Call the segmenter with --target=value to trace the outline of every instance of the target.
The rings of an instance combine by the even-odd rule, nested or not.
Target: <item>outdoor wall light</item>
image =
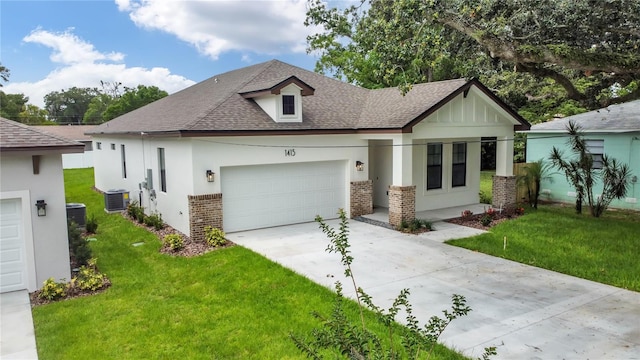
[[[214,182],[215,178],[215,173],[211,170],[207,170],[206,173],[207,182]]]
[[[356,170],[359,171],[363,171],[364,169],[364,163],[360,161],[356,161]]]
[[[45,201],[43,200],[37,200],[36,204],[35,205],[37,209],[37,214],[39,217],[42,216],[46,216],[46,207],[47,205]]]

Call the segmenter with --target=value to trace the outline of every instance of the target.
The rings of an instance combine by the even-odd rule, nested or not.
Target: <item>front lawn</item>
[[[307,334],[319,323],[309,314],[315,310],[328,315],[332,309],[334,297],[332,292],[240,246],[217,250],[195,258],[173,257],[159,253],[160,243],[154,235],[131,224],[119,214],[105,214],[101,195],[91,190],[93,183],[93,169],[65,170],[68,202],[86,203],[88,214],[95,214],[99,223],[97,241],[90,243],[99,267],[112,280],[112,287],[100,294],[34,307],[33,312],[39,359],[296,359],[304,357],[289,338],[289,333]],[[460,355],[439,345],[435,359],[464,359]],[[369,312],[368,323],[372,331],[383,332]],[[349,302],[348,309],[353,319],[357,319],[356,303]],[[143,241],[142,247],[131,245]]]
[[[585,214],[577,215],[571,206],[548,205],[541,207],[537,210],[526,208],[527,214],[515,220],[504,222],[492,228],[489,233],[470,238],[449,241],[450,244],[531,265],[635,291],[640,291],[640,262],[637,258],[640,253],[640,213],[627,211],[607,211],[600,219],[589,216],[587,208]],[[504,250],[504,240],[505,236],[508,241]]]

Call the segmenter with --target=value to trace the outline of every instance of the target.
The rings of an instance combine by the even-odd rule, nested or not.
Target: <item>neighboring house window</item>
[[[96,142],[96,147],[99,151],[100,150],[102,149],[101,144],[101,142]]]
[[[166,192],[167,191],[166,186],[166,178],[165,157],[165,149],[163,148],[158,148],[158,157],[160,176],[159,175],[160,183],[160,188],[162,192]]]
[[[295,96],[293,95],[282,95],[282,111],[283,115],[295,115]]]
[[[603,165],[602,161],[604,152],[604,140],[600,139],[591,140],[590,139],[585,140],[586,144],[586,149],[589,154],[591,154],[593,162],[593,169],[602,169]]]
[[[111,150],[116,150],[116,148],[115,143],[111,143]]]
[[[453,143],[452,154],[452,187],[458,187],[466,185],[466,158],[467,148],[466,143]]]
[[[87,151],[91,151],[93,150],[92,143],[91,141],[87,141],[83,142],[85,145],[85,149],[83,150]]]
[[[427,145],[427,190],[436,189],[442,188],[442,143],[431,143]]]
[[[122,176],[123,178],[127,178],[126,158],[125,149],[125,145],[123,144],[121,144],[121,154],[122,172]]]

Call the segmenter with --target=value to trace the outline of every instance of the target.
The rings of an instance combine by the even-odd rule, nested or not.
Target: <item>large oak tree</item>
[[[640,97],[640,0],[544,0],[528,1],[506,0],[371,0],[343,9],[334,8],[319,0],[310,0],[306,24],[320,26],[324,30],[308,37],[308,52],[320,54],[315,70],[341,77],[350,82],[370,88],[401,85],[406,91],[414,83],[458,77],[479,77],[515,108],[524,110],[524,114],[536,121],[557,111],[570,114]]]

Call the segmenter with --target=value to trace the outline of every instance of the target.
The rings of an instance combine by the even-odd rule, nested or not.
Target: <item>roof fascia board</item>
[[[268,95],[276,95],[280,94],[281,90],[285,87],[291,84],[297,85],[301,90],[301,95],[304,96],[314,95],[315,89],[306,83],[295,76],[290,76],[290,77],[268,88],[261,89],[244,93],[239,94],[244,98],[251,98],[263,96]]]
[[[79,145],[59,146],[25,147],[0,147],[0,153],[3,155],[39,155],[56,154],[79,153],[83,153],[85,147],[83,143]]]

